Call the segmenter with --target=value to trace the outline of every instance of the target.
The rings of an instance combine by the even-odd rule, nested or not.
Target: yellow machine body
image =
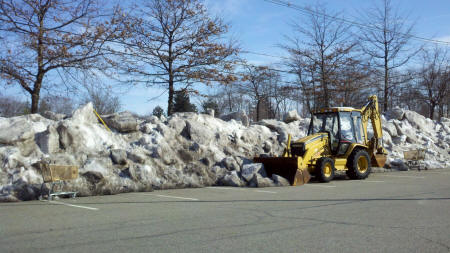
[[[263,163],[268,175],[276,174],[286,178],[293,185],[301,185],[307,183],[311,177],[310,174],[318,176],[322,181],[327,182],[333,178],[335,171],[346,171],[351,178],[360,179],[366,178],[370,172],[371,166],[383,167],[386,160],[387,153],[382,146],[382,135],[381,120],[376,96],[371,96],[365,106],[361,109],[346,107],[327,108],[312,112],[310,127],[307,136],[292,142],[290,134],[285,149],[280,157],[255,157],[254,162]],[[374,135],[369,141],[367,127],[369,119],[372,123]],[[320,119],[323,121],[317,130],[314,129]],[[345,131],[350,126],[351,131],[344,135]],[[333,122],[329,128],[325,127],[329,122]]]

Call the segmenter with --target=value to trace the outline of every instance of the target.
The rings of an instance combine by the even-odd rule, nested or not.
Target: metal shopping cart
[[[404,151],[404,158],[406,162],[405,163],[409,168],[410,169],[416,168],[420,171],[422,169],[428,170],[426,169],[428,168],[424,166],[420,163],[425,159],[425,149],[416,149],[418,150],[414,150]]]
[[[41,194],[39,198],[41,201],[44,197],[44,188],[46,184],[50,184],[50,185],[47,197],[48,200],[52,200],[55,196],[64,195],[68,195],[75,199],[77,192],[67,191],[63,191],[63,187],[66,183],[67,180],[73,180],[78,178],[78,166],[68,165],[57,165],[45,163],[40,163],[39,165],[43,179],[43,182],[41,186]]]

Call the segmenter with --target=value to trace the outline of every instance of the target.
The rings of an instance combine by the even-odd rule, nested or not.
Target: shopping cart
[[[52,200],[54,196],[64,195],[68,195],[75,199],[77,192],[62,191],[64,186],[68,180],[73,180],[78,178],[78,166],[66,165],[57,165],[45,163],[40,163],[39,165],[43,179],[43,182],[41,186],[41,194],[39,198],[41,201],[44,197],[44,188],[47,183],[51,184],[50,185],[47,198],[48,200]]]
[[[420,171],[423,167],[426,171],[428,169],[420,163],[425,159],[425,149],[418,149],[416,150],[404,151],[404,158],[406,162],[406,164],[410,169],[415,168],[416,168]]]

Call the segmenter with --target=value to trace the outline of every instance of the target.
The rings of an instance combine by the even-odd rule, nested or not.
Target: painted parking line
[[[64,205],[65,206],[79,208],[91,210],[96,211],[100,210],[98,209],[100,208],[96,208],[84,206],[71,204],[63,202],[55,201],[46,201],[52,204]]]
[[[425,172],[421,172],[419,173],[434,174],[439,174],[450,175],[450,172],[446,171],[423,171]]]
[[[235,187],[221,187],[209,186],[211,187],[206,187],[204,188],[210,189],[225,190],[242,190],[241,188]]]
[[[230,187],[217,187],[211,186],[213,187],[206,187],[204,188],[219,190],[251,190],[251,188],[246,188]],[[254,190],[254,192],[266,193],[275,194],[278,192],[263,190]]]
[[[419,179],[423,179],[426,177],[420,176],[410,176],[394,175],[379,175],[382,176],[387,177],[391,177],[406,178],[414,178]]]
[[[360,182],[376,183],[382,183],[386,181],[371,180],[365,180]]]
[[[329,185],[315,184],[306,184],[303,186],[310,186],[317,187],[330,188],[334,188],[337,187],[333,185]]]
[[[260,190],[255,190],[255,192],[267,193],[276,194],[277,192],[272,191]]]
[[[139,193],[142,195],[154,196],[166,198],[170,198],[179,199],[188,200],[199,201],[199,199],[193,198],[181,197],[177,196],[165,195],[157,194],[143,193]]]

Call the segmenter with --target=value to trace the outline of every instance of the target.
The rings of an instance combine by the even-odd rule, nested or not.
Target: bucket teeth
[[[311,178],[311,176],[307,170],[303,170],[297,169],[294,181],[292,185],[295,186],[300,186],[304,184],[308,183]]]
[[[383,154],[373,154],[372,157],[372,166],[380,167],[384,167],[385,164],[387,159],[387,155]]]

